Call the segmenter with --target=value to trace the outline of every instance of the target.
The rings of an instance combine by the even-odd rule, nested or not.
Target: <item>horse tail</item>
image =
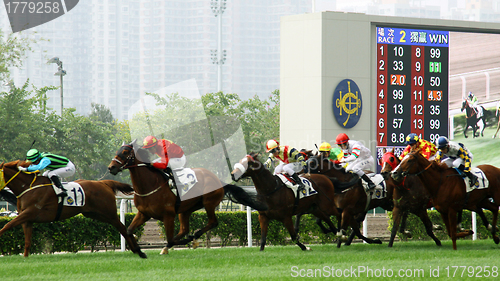
[[[346,182],[340,181],[336,178],[332,177],[328,177],[333,184],[336,191],[343,191],[349,188],[350,188],[356,184],[357,184],[360,178],[357,174],[354,174],[354,175],[350,181]]]
[[[17,198],[13,193],[8,191],[4,189],[3,188],[0,192],[0,198],[4,198],[2,199],[4,200],[15,206],[17,205]]]
[[[265,202],[258,200],[257,192],[246,191],[242,187],[230,184],[224,184],[224,190],[226,197],[230,200],[235,203],[244,205],[252,208],[259,211],[264,211],[268,210],[268,206]]]
[[[133,187],[131,185],[117,181],[113,180],[103,180],[99,181],[102,182],[113,190],[115,194],[119,191],[123,193],[124,194],[129,195],[133,193],[134,191]]]

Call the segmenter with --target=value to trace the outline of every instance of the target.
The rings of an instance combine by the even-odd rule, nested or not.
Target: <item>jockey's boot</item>
[[[470,172],[464,172],[466,175],[470,180],[470,185],[473,186],[477,183],[478,179],[478,177],[469,171]]]
[[[59,197],[63,197],[63,198],[68,196],[66,191],[63,187],[61,182],[58,176],[55,175],[50,178],[51,180],[54,184],[59,190],[59,191],[56,195]]]
[[[367,192],[371,190],[375,189],[376,186],[366,174],[365,174],[361,177],[368,185],[368,187],[364,190]]]
[[[296,182],[297,185],[298,183],[297,193],[301,192],[305,189],[305,185],[302,182],[299,177],[296,173],[295,173],[291,175],[292,179]]]

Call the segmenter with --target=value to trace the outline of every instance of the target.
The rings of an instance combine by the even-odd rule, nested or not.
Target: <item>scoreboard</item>
[[[434,142],[441,135],[448,136],[448,75],[449,67],[448,63],[449,31],[444,31],[386,27],[377,27],[377,139],[377,157],[381,158],[381,151],[383,147],[394,147],[401,152],[405,145],[405,138],[410,133],[415,133],[421,138]]]

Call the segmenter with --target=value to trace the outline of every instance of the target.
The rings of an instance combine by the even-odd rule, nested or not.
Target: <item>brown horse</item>
[[[303,250],[311,250],[299,241],[298,237],[293,225],[292,216],[299,214],[310,213],[319,218],[327,223],[332,233],[337,231],[330,219],[332,215],[339,216],[338,212],[333,203],[334,197],[334,188],[332,182],[326,177],[322,175],[312,175],[309,179],[317,193],[296,201],[296,197],[291,189],[286,187],[280,179],[265,168],[258,158],[258,153],[252,153],[243,158],[239,163],[235,165],[235,170],[231,173],[233,180],[237,181],[245,177],[251,177],[259,196],[263,198],[268,205],[269,209],[265,211],[259,211],[259,221],[261,229],[261,236],[260,251],[263,251],[265,247],[269,221],[274,220],[282,222],[290,234],[293,241]]]
[[[17,204],[19,215],[4,226],[0,231],[0,236],[10,229],[18,225],[22,224],[25,237],[25,247],[24,256],[27,257],[30,253],[33,223],[45,223],[55,221],[56,217],[62,220],[72,217],[80,213],[89,218],[95,219],[110,224],[116,228],[126,240],[132,252],[136,253],[142,258],[147,258],[146,254],[142,252],[133,235],[127,233],[126,228],[120,221],[117,214],[115,192],[120,191],[125,194],[130,194],[134,191],[130,185],[111,180],[94,181],[88,180],[81,180],[75,181],[83,188],[85,195],[85,203],[83,207],[63,206],[59,215],[58,212],[58,198],[53,190],[51,181],[48,177],[39,176],[35,173],[26,173],[18,171],[18,166],[28,167],[29,163],[22,161],[15,161],[13,162],[0,164],[0,170],[5,180],[0,187],[1,190],[7,185],[12,192],[18,197]]]
[[[439,165],[434,161],[429,161],[417,151],[412,151],[405,156],[397,168],[392,172],[391,176],[397,181],[401,181],[402,178],[409,175],[416,175],[423,181],[424,186],[431,196],[435,209],[439,211],[446,226],[448,234],[452,240],[453,244],[453,249],[456,250],[456,239],[473,234],[470,230],[457,233],[457,214],[465,208],[477,212],[483,207],[492,211],[493,216],[492,225],[496,226],[498,214],[498,202],[500,202],[500,169],[490,165],[480,165],[478,166],[485,174],[489,182],[489,187],[484,189],[475,189],[467,194],[464,180],[454,168],[449,168],[445,165]],[[498,244],[500,240],[496,234],[496,227],[492,227],[491,230],[494,242]],[[494,199],[495,204],[489,200],[490,196]]]
[[[393,221],[393,226],[391,231],[391,235],[389,243],[389,247],[392,247],[397,231],[401,223],[400,232],[404,233],[404,231],[408,214],[410,212],[418,216],[424,225],[427,234],[433,239],[437,246],[441,246],[440,240],[433,234],[432,223],[428,216],[427,210],[430,200],[430,195],[424,187],[420,179],[416,176],[408,176],[401,182],[397,182],[390,176],[390,172],[400,163],[399,158],[394,155],[394,149],[388,152],[384,150],[383,157],[379,160],[382,167],[381,173],[386,181],[387,189],[392,189],[394,206],[392,215]]]
[[[168,180],[164,177],[158,169],[151,167],[143,161],[149,158],[148,152],[141,148],[134,149],[135,140],[131,143],[122,145],[108,167],[111,174],[115,175],[124,169],[129,169],[135,193],[134,202],[138,211],[127,231],[132,234],[136,228],[152,218],[163,221],[166,233],[167,244],[160,254],[168,254],[168,250],[175,245],[185,245],[195,239],[194,248],[199,244],[195,241],[209,230],[217,226],[218,222],[215,213],[216,208],[222,200],[226,192],[230,192],[233,199],[243,204],[250,206],[255,209],[265,209],[263,205],[256,202],[241,188],[233,185],[223,185],[217,176],[208,170],[201,168],[193,168],[198,181],[189,192],[198,195],[182,201],[170,188]],[[181,239],[189,233],[189,220],[191,213],[202,208],[206,210],[208,221],[207,225],[185,239]],[[174,221],[177,213],[179,217],[180,225],[179,233],[174,237]]]
[[[368,238],[362,235],[359,228],[359,223],[363,221],[368,210],[378,207],[381,207],[386,210],[392,210],[392,192],[388,189],[387,197],[379,199],[372,199],[369,201],[366,193],[362,185],[361,180],[357,174],[347,173],[344,168],[319,155],[311,157],[308,161],[308,171],[313,174],[319,173],[327,176],[333,178],[334,183],[336,190],[340,190],[335,195],[335,202],[336,206],[341,212],[341,223],[340,228],[344,233],[350,225],[353,231],[345,244],[349,246],[355,235],[364,241],[371,244],[382,244],[381,240]],[[340,238],[336,247],[340,247],[342,241]]]

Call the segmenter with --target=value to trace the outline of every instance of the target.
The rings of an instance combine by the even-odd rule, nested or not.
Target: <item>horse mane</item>
[[[142,160],[150,159],[149,152],[145,149],[138,147],[140,148],[135,149],[136,158]]]
[[[10,168],[14,169],[17,169],[18,166],[27,167],[28,167],[33,163],[30,161],[17,160],[10,162],[2,164],[4,165],[2,166]]]

